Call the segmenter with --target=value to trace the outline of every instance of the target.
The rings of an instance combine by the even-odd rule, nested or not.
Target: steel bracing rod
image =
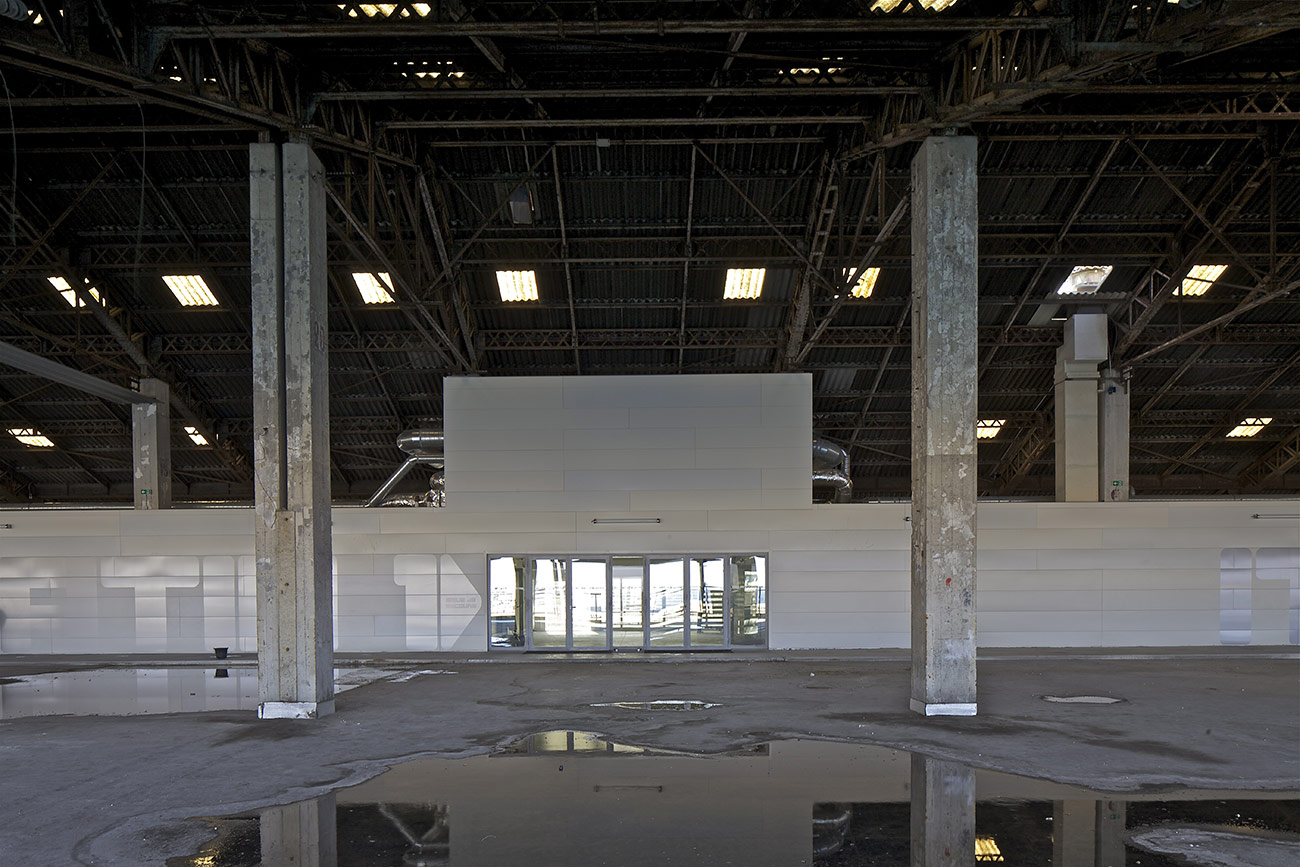
[[[1227,238],[1221,226],[1207,216],[1202,208],[1192,201],[1172,179],[1132,140],[1127,140],[1127,144],[1151,170],[1202,223],[1219,242],[1234,262],[1249,272],[1256,281],[1263,282],[1263,276],[1248,264]],[[1265,163],[1271,166],[1271,159]]]
[[[869,267],[909,210],[911,193],[910,188],[903,196],[881,228],[872,244],[859,260],[854,273],[859,276]],[[801,349],[796,359],[796,364],[802,363],[824,334],[837,313],[850,296],[850,281],[841,286],[834,287],[838,295]]]
[[[389,275],[403,302],[399,306],[414,328],[426,338],[429,347],[439,354],[450,366],[458,365],[461,370],[469,370],[469,363],[450,337],[427,309],[420,295],[411,286],[402,272],[390,259],[359,217],[355,215],[339,194],[327,185],[325,189],[329,199],[346,221],[346,227],[330,219],[334,235],[360,260],[366,256],[350,237],[348,226],[364,242],[371,255]]]
[[[1242,487],[1249,489],[1260,489],[1271,479],[1280,475],[1300,463],[1300,428],[1296,428],[1275,446],[1240,473],[1238,477]]]
[[[774,368],[779,371],[793,367],[799,359],[812,303],[813,283],[824,262],[838,205],[837,165],[828,150],[823,150],[820,175],[817,186],[812,190],[804,240],[810,262],[800,272],[795,292],[788,306],[784,346],[774,359]]]
[[[1131,322],[1115,345],[1113,356],[1123,358],[1166,301],[1171,297],[1197,259],[1209,250],[1214,235],[1207,233],[1170,271],[1160,287],[1146,303],[1137,318]],[[1257,166],[1245,183],[1241,184],[1232,198],[1219,215],[1219,224],[1226,224],[1236,216],[1258,189],[1260,179],[1267,166],[1266,161]],[[1205,199],[1207,204],[1213,202],[1237,171],[1244,159],[1245,153],[1245,147],[1237,160],[1228,166]],[[1135,302],[1141,302],[1142,287],[1159,274],[1154,267],[1147,277],[1138,282],[1126,306],[1130,314]],[[1183,227],[1187,232],[1198,219],[1193,215]]]
[[[401,429],[409,427],[408,420],[401,412],[390,392],[371,350],[365,348],[362,353],[373,380],[377,385],[391,415]],[[339,280],[331,269],[327,269],[327,278],[352,333],[359,343],[362,338],[362,332],[351,306],[348,302]]]
[[[1140,446],[1130,441],[1129,446],[1132,450],[1143,453],[1164,462],[1172,461],[1178,465],[1187,467],[1197,472],[1215,476],[1234,482],[1238,481],[1237,476],[1212,470],[1202,465],[1197,464],[1178,458],[1173,458],[1168,454]]]
[[[1192,369],[1209,348],[1209,344],[1202,344],[1196,348],[1162,384],[1134,415],[1140,419],[1152,411],[1161,398],[1180,380],[1182,376]]]
[[[1300,288],[1300,280],[1287,285],[1274,291],[1243,302],[1233,310],[1207,322],[1194,327],[1139,354],[1126,358],[1119,362],[1119,366],[1130,366],[1204,332],[1228,323],[1242,314],[1265,304],[1281,299]]]
[[[450,231],[444,226],[442,215],[447,208],[434,206],[442,202],[440,197],[435,203],[435,194],[428,185],[424,172],[417,170],[416,181],[421,203],[430,226],[442,273],[442,279],[454,291],[453,305],[466,354],[472,371],[478,371],[479,361],[474,341],[475,325],[464,282],[454,271],[448,248],[447,237]]]
[[[1052,251],[1058,251],[1083,209],[1094,193],[1111,161],[1122,143],[1117,139],[1110,146],[1097,166],[1092,172],[1085,187],[1076,200],[1071,212],[1057,233],[1051,245]],[[1006,319],[1004,331],[1009,331],[1015,324],[1020,313],[1033,295],[1039,291],[1039,282],[1048,268],[1055,263],[1050,258],[1044,260],[1035,271]],[[1000,347],[1001,343],[995,343],[989,347],[980,365],[980,374],[992,363]]]
[[[668,36],[742,33],[909,33],[914,32],[975,33],[985,30],[1041,30],[1070,25],[1072,18],[1055,16],[1025,17],[873,16],[829,18],[751,18],[676,20],[667,19],[633,20],[443,21],[432,18],[343,20],[337,23],[158,25],[151,28],[152,36],[173,39],[265,40],[284,39],[340,38],[382,39],[401,36],[543,38],[562,40],[637,35],[664,37]]]
[[[578,375],[582,373],[575,306],[572,267],[568,259],[569,252],[567,227],[557,148],[550,148],[552,161],[553,177],[561,241],[561,251],[564,258],[564,270],[566,294],[573,342],[573,356],[575,371]]]
[[[764,222],[776,235],[779,240],[796,256],[821,284],[830,289],[836,288],[819,273],[816,267],[804,252],[783,232],[775,224],[766,212],[755,203],[735,181],[698,145],[693,145],[694,149]]]
[[[709,84],[709,88],[715,88],[721,85],[723,78],[730,70],[748,34],[744,31],[732,31],[728,36],[726,55],[720,68],[714,72]],[[757,5],[754,0],[747,0],[740,14],[746,19],[753,19],[757,13]],[[702,117],[715,96],[711,94],[705,97],[703,102],[697,112],[697,116]]]
[[[220,123],[234,130],[247,129],[271,130],[293,135],[309,134],[318,145],[365,155],[373,154],[386,161],[406,165],[414,164],[407,154],[374,143],[367,128],[363,138],[356,138],[322,125],[312,125],[302,116],[287,113],[275,104],[276,97],[284,94],[287,108],[305,101],[282,81],[285,65],[276,49],[270,49],[273,62],[267,62],[265,70],[258,68],[250,52],[242,51],[231,63],[252,64],[233,77],[249,83],[249,95],[263,97],[263,103],[214,96],[197,87],[187,88],[169,81],[157,81],[147,75],[90,55],[71,56],[52,46],[17,41],[0,37],[0,58],[16,67],[61,80],[71,81],[130,99],[134,102],[163,106]],[[265,75],[276,79],[270,88],[260,89],[259,83]]]
[[[520,75],[510,67],[503,52],[496,40],[488,36],[472,35],[469,40],[497,71],[505,76],[511,88],[518,90],[526,89],[526,84]],[[473,20],[470,12],[460,0],[443,0],[444,6],[449,14],[459,21],[469,22]],[[526,97],[528,102],[534,106],[536,116],[540,118],[548,117],[542,106],[534,102],[534,97]]]
[[[685,222],[684,259],[682,266],[681,293],[678,361],[677,366],[679,374],[683,372],[686,341],[686,332],[689,289],[689,278],[691,259],[694,253],[692,235],[694,219],[694,210],[696,179],[696,151],[693,147],[690,152],[690,173],[688,189],[686,223]],[[747,4],[747,10],[751,4]]]
[[[73,213],[88,194],[95,189],[98,185],[116,165],[121,157],[120,153],[113,156],[101,169],[88,185],[82,189],[69,205],[55,218],[45,230],[38,235],[32,235],[31,244],[16,264],[12,266],[0,281],[0,293],[36,255],[40,251],[45,248],[47,243],[66,219]],[[14,178],[12,183],[17,184],[18,179]]]
[[[95,376],[23,350],[4,341],[0,341],[0,363],[57,383],[94,395],[110,402],[124,404],[153,404],[157,402],[155,398],[106,381]]]
[[[521,100],[530,101],[540,99],[669,99],[726,97],[744,99],[755,99],[768,97],[831,98],[923,94],[927,89],[918,86],[904,85],[878,86],[873,85],[803,84],[799,85],[783,85],[712,87],[588,87],[544,88],[472,86],[427,87],[415,89],[332,91],[315,94],[314,98],[322,102],[435,102],[454,100]]]
[[[1001,491],[1006,492],[1011,490],[1032,468],[1035,463],[1054,442],[1054,431],[1051,414],[1055,402],[1049,398],[1044,409],[1043,423],[1027,428],[998,463],[992,473]]]
[[[1224,436],[1229,429],[1240,423],[1245,412],[1281,378],[1300,362],[1300,351],[1297,351],[1281,363],[1262,379],[1251,392],[1236,404],[1232,409],[1221,414],[1216,422],[1192,445],[1175,461],[1188,461],[1202,448],[1217,436]],[[1170,477],[1176,468],[1175,463],[1160,472],[1161,479]]]
[[[467,120],[460,119],[442,120],[402,120],[377,123],[377,127],[389,130],[448,130],[593,128],[603,129],[645,127],[717,126],[722,127],[749,126],[762,127],[797,125],[802,126],[823,124],[856,125],[872,119],[872,115],[857,113],[816,115],[761,115],[702,117],[672,117],[658,116],[607,118],[528,118],[512,119],[494,118]]]

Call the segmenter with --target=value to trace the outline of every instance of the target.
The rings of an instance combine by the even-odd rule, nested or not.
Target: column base
[[[913,698],[910,702],[910,710],[928,716],[977,716],[977,703],[973,702],[967,703],[927,703],[921,700]]]
[[[258,705],[258,718],[263,719],[311,719],[326,716],[333,713],[335,709],[335,703],[333,698],[322,702],[297,702],[267,701]]]

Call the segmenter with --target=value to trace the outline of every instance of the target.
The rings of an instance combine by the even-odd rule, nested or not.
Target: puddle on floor
[[[247,710],[255,712],[258,704],[257,672],[254,666],[218,668],[177,667],[167,668],[118,668],[31,675],[8,679],[0,686],[0,719],[68,714],[117,716],[224,710]],[[393,674],[392,670],[362,669],[335,669],[335,694]]]
[[[599,703],[592,703],[590,707],[614,707],[635,710],[672,711],[699,710],[708,709],[721,706],[719,704],[706,702],[701,700],[628,700],[622,701]]]
[[[1300,792],[1248,793],[1178,790],[1152,795],[1117,795],[982,770],[888,748],[808,741],[777,741],[721,755],[700,756],[617,742],[595,732],[561,730],[530,735],[491,755],[460,759],[422,759],[405,762],[365,783],[304,802],[205,822],[215,837],[195,855],[169,859],[167,867],[325,867],[541,864],[787,867],[794,865],[901,867],[988,863],[1077,867],[1173,867],[1179,865],[1291,867],[1300,862]]]

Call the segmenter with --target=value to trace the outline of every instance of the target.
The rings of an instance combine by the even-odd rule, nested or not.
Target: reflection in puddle
[[[1171,849],[1194,834],[1202,864],[1268,865],[1239,848],[1268,829],[1268,843],[1292,866],[1300,858],[1300,792],[1255,793],[1252,800],[1223,800],[1234,793],[1182,790],[1153,795],[1127,794],[1125,800],[1071,786],[972,769],[960,764],[876,746],[782,740],[724,755],[696,756],[617,743],[593,732],[559,731],[534,734],[493,755],[461,759],[423,759],[406,762],[363,784],[308,801],[209,823],[217,836],[195,856],[171,859],[169,867],[346,867],[350,865],[496,865],[512,863],[638,865],[869,865],[906,867],[990,863],[1076,867],[1173,867]],[[1156,828],[1162,849],[1137,834]]]
[[[648,701],[624,701],[601,703],[593,703],[591,707],[613,707],[636,710],[670,710],[674,711],[710,709],[721,705],[697,700],[652,700]]]
[[[259,701],[256,667],[231,667],[219,668],[173,667],[169,668],[118,668],[31,675],[8,679],[0,687],[0,719],[67,714],[117,716],[225,710],[256,710]],[[335,690],[336,694],[393,673],[377,669],[335,669]]]

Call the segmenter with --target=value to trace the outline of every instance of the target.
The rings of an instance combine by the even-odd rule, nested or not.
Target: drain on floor
[[[710,709],[721,705],[697,700],[654,700],[650,701],[625,701],[602,703],[593,703],[591,707],[615,707],[636,710],[669,710],[674,711]]]
[[[1046,701],[1055,703],[1076,704],[1110,704],[1124,702],[1126,699],[1105,696],[1093,695],[1077,695],[1065,696],[1043,695],[1039,697]]]

